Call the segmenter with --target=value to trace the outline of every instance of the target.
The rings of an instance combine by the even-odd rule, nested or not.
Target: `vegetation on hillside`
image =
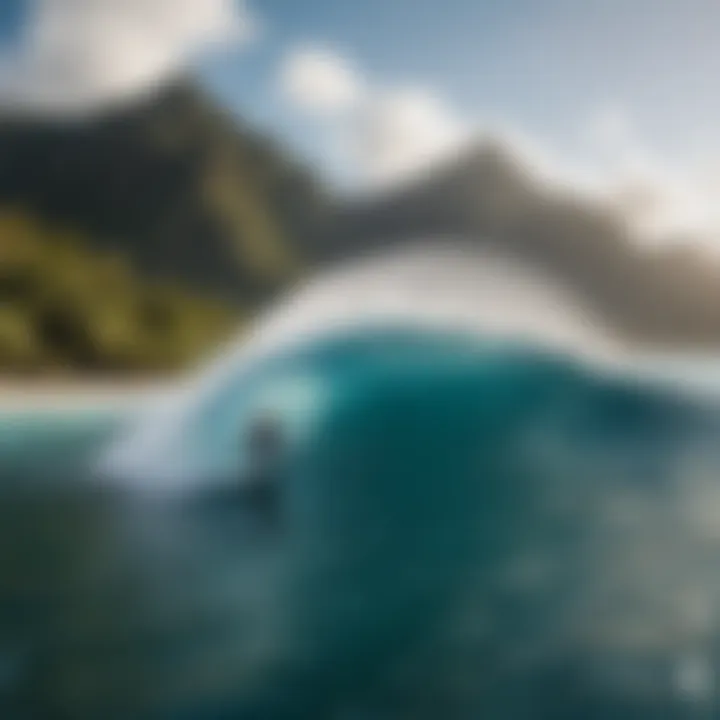
[[[108,115],[77,122],[20,119],[0,116],[0,205],[20,206],[41,220],[78,229],[92,246],[120,254],[142,275],[178,281],[188,288],[245,307],[254,306],[273,296],[303,264],[305,250],[325,214],[326,197],[320,184],[288,153],[223,110],[202,88],[188,80],[180,80],[149,98]]]
[[[134,374],[183,368],[211,350],[246,313],[251,313],[286,287],[306,265],[305,255],[315,228],[325,215],[323,189],[290,155],[222,110],[201,88],[189,80],[180,80],[151,98],[108,115],[80,121],[32,120],[0,115],[0,372]]]
[[[91,249],[89,241],[76,233],[42,224],[23,212],[0,210],[0,371],[57,373],[82,372],[153,372],[179,369],[194,361],[227,335],[238,322],[238,313],[215,300],[207,299],[175,282],[140,279],[125,256]]]

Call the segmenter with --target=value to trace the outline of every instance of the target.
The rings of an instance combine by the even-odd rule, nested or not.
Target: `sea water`
[[[644,372],[603,372],[572,357],[459,333],[388,329],[332,336],[247,372],[232,374],[175,427],[175,445],[165,443],[152,462],[171,465],[183,456],[199,477],[175,495],[151,493],[155,477],[126,486],[98,477],[99,452],[127,428],[128,418],[92,413],[0,418],[0,715],[4,718],[160,718],[189,717],[468,718],[720,718],[720,396],[697,390],[698,369],[673,370],[673,384]],[[294,377],[321,380],[323,414],[303,417],[310,431],[288,458],[286,507],[277,524],[266,526],[235,506],[213,456],[227,452],[239,415]]]

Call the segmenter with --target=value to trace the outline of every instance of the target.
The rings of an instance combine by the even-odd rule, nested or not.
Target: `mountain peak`
[[[31,122],[8,118],[0,121],[0,197],[5,204],[20,207],[42,219],[83,231],[105,248],[123,253],[142,274],[180,280],[201,290],[233,300],[252,302],[273,289],[291,262],[279,258],[276,273],[267,257],[296,256],[295,238],[309,234],[322,194],[313,178],[272,143],[225,112],[201,86],[183,77],[115,113],[72,122],[45,119]],[[223,197],[230,195],[238,199],[232,209]],[[222,162],[222,188],[218,179],[218,163]]]

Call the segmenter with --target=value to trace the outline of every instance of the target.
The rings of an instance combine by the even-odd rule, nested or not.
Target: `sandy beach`
[[[132,379],[86,380],[17,380],[8,378],[0,380],[0,412],[17,412],[43,410],[88,409],[110,405],[116,407],[131,407],[147,400],[154,394],[162,394],[172,386],[173,379],[136,380]]]

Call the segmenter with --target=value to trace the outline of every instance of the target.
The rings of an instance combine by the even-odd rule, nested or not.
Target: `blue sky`
[[[0,35],[9,51],[0,63],[0,98],[52,110],[91,106],[93,102],[128,97],[147,84],[159,82],[183,65],[191,65],[229,108],[279,137],[323,170],[330,180],[393,178],[410,173],[476,133],[489,130],[507,132],[549,171],[600,178],[608,187],[629,175],[665,193],[667,207],[683,205],[681,214],[699,216],[720,205],[720,182],[720,102],[716,79],[720,70],[720,3],[714,0],[246,0],[143,0],[102,4],[92,0],[0,0]],[[230,38],[225,31],[232,24],[252,30]],[[13,44],[24,47],[24,54],[9,50]]]
[[[0,5],[0,38],[4,42],[11,42],[18,35],[18,29],[22,26],[25,19],[25,14],[27,9],[25,0],[4,0]]]
[[[586,125],[608,107],[621,109],[647,141],[672,158],[718,142],[720,104],[716,78],[720,67],[720,4],[713,0],[507,0],[367,0],[358,3],[333,0],[256,0],[253,8],[265,27],[262,40],[253,48],[208,64],[205,71],[210,83],[239,111],[259,119],[308,144],[310,134],[296,118],[284,117],[272,78],[280,55],[295,44],[313,42],[331,46],[350,57],[376,83],[417,83],[431,87],[469,123],[508,123],[568,154],[576,151]]]

